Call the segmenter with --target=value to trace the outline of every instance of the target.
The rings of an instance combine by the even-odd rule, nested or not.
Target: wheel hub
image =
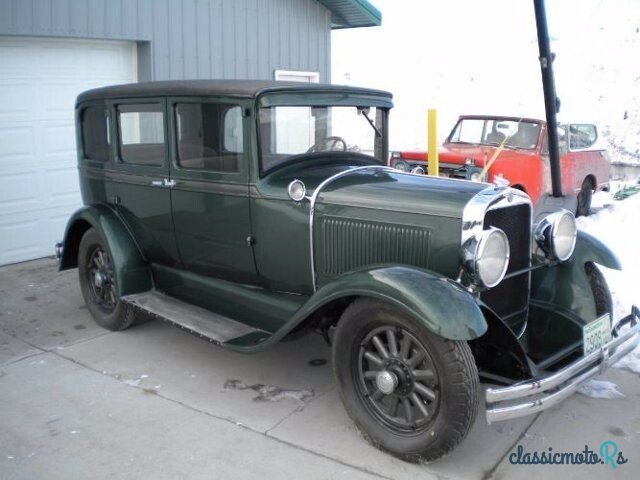
[[[395,389],[398,385],[398,378],[394,373],[387,370],[383,370],[378,373],[376,380],[376,384],[379,390],[386,395],[391,394]]]
[[[393,374],[397,381],[396,385],[393,392],[394,393],[400,396],[406,396],[413,390],[413,379],[410,368],[406,364],[406,363],[396,358],[390,358],[386,363],[386,370]]]
[[[97,288],[101,288],[105,286],[108,282],[108,279],[104,272],[98,270],[94,273],[93,280],[94,284]]]

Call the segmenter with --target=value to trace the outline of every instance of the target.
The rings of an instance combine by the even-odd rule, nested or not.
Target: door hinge
[[[255,237],[251,236],[253,235],[248,235],[246,239],[247,246],[251,247],[251,246],[255,245]]]

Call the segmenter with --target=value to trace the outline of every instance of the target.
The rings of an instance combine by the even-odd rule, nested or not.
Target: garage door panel
[[[75,103],[79,88],[78,86],[60,85],[61,86],[53,85],[47,95],[42,97],[40,103],[40,107],[48,118],[56,118],[73,122],[73,114]]]
[[[2,250],[0,250],[0,263],[5,264],[20,261],[26,258],[34,258],[47,255],[43,251],[41,243],[42,228],[38,226],[41,224],[39,216],[28,215],[24,215],[9,222],[0,217],[0,235],[3,239],[2,244]]]
[[[33,141],[35,134],[35,128],[29,125],[17,126],[13,127],[0,124],[0,169],[3,163],[9,164],[20,159],[18,157],[33,156],[35,153],[35,146]]]
[[[20,83],[0,82],[0,88],[2,92],[0,96],[0,123],[4,120],[9,120],[13,121],[20,120],[28,120],[32,113],[32,99],[34,95],[34,89],[27,86],[22,82]]]
[[[80,201],[78,174],[77,168],[74,165],[73,167],[63,168],[46,172],[47,181],[45,190],[48,196],[52,201],[65,202],[69,205],[74,206]]]
[[[11,174],[5,174],[0,177],[0,207],[2,211],[6,213],[20,211],[30,211],[37,208],[39,203],[37,196],[39,183],[38,172],[34,170]]]
[[[42,126],[43,143],[44,151],[47,155],[63,153],[75,157],[76,155],[75,128],[73,124],[69,123],[65,123],[61,124],[46,124]]]
[[[81,204],[78,178],[74,115],[74,106],[77,95],[87,89],[118,83],[129,83],[136,80],[135,44],[130,42],[4,37],[0,37],[0,143],[0,265],[51,255],[53,243],[61,240],[68,218]]]

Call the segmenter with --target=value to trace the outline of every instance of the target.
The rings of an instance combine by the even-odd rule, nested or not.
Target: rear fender
[[[105,242],[116,273],[116,289],[119,296],[145,291],[152,288],[151,274],[146,261],[124,223],[112,209],[103,204],[97,204],[83,207],[74,213],[68,222],[64,237],[59,269],[60,271],[78,267],[78,252],[81,239],[85,232],[92,227],[97,230]]]
[[[611,250],[594,237],[580,230],[577,237],[575,250],[570,260],[561,264],[547,268],[536,269],[532,274],[532,281],[531,298],[572,312],[586,324],[600,315],[598,303],[603,301],[610,305],[612,304],[608,289],[602,281],[595,282],[590,265],[595,264],[618,270],[622,269],[619,260]]]

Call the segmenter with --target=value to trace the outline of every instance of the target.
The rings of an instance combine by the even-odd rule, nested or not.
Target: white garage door
[[[52,255],[54,243],[62,239],[65,224],[71,213],[81,205],[78,183],[74,119],[74,103],[77,95],[87,89],[110,84],[132,82],[136,80],[135,43],[125,42],[8,37],[0,37],[0,265]]]

